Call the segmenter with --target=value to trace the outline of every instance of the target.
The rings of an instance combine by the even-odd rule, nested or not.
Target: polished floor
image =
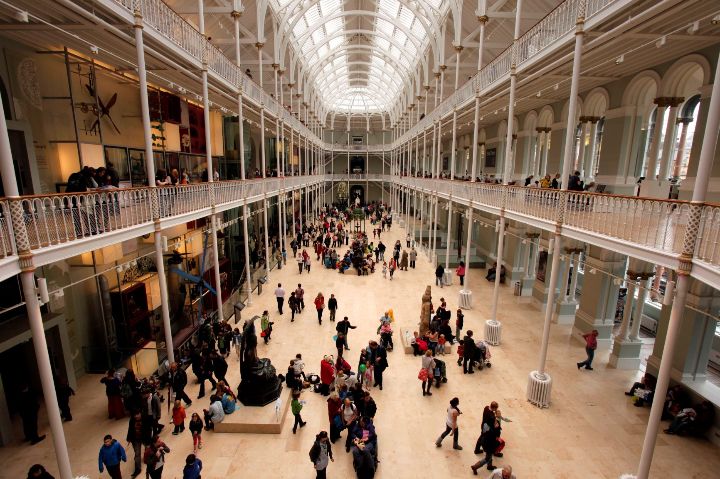
[[[376,421],[381,462],[376,478],[458,477],[471,476],[470,465],[478,459],[472,452],[479,431],[482,408],[491,401],[498,401],[503,414],[513,420],[504,425],[505,457],[496,460],[496,465],[511,464],[518,478],[617,478],[636,469],[649,409],[634,407],[623,393],[640,374],[608,368],[608,350],[596,355],[595,371],[578,371],[574,364],[585,356],[580,343],[570,338],[571,326],[552,325],[547,369],[554,381],[551,408],[540,410],[524,400],[528,373],[537,367],[543,314],[528,298],[514,297],[510,286],[502,286],[498,317],[503,323],[502,345],[493,349],[493,368],[465,376],[451,357],[447,357],[449,381],[428,398],[422,396],[417,374],[421,361],[397,349],[390,353],[383,392],[373,388],[372,394],[379,406]],[[275,322],[272,342],[259,346],[259,355],[270,357],[280,373],[286,371],[289,360],[302,351],[308,372],[319,372],[319,362],[324,354],[335,354],[333,324],[326,318],[319,326],[311,302],[319,290],[328,298],[333,292],[339,300],[339,316],[347,315],[358,328],[350,331],[348,356],[354,366],[360,349],[373,339],[382,311],[392,307],[398,325],[412,330],[418,322],[422,294],[426,285],[434,283],[433,266],[420,254],[417,269],[396,273],[394,280],[384,279],[379,271],[369,276],[341,275],[314,262],[311,273],[299,275],[294,263],[276,273],[260,297],[254,296],[252,305],[243,311],[243,318],[269,310]],[[302,395],[307,402],[302,414],[308,425],[293,436],[290,414],[281,435],[203,434],[204,448],[198,453],[205,465],[203,479],[252,477],[269,478],[315,478],[308,454],[316,432],[328,429],[325,398],[308,391]],[[104,434],[111,433],[125,444],[127,420],[111,421],[106,418],[106,402],[99,376],[85,375],[71,404],[75,419],[65,425],[74,474],[98,478],[97,455]],[[714,478],[720,468],[719,450],[706,441],[659,434],[651,476],[659,478]],[[24,478],[29,465],[42,462],[57,477],[51,440],[34,446],[18,443],[0,448],[0,478]],[[474,270],[469,273],[469,284],[474,296],[474,309],[466,311],[466,328],[481,333],[491,308],[492,285],[484,280],[484,270]],[[292,324],[288,313],[279,317],[272,291],[279,280],[289,292],[301,281],[306,292],[308,309]],[[167,426],[162,437],[173,451],[167,456],[164,478],[181,478],[185,456],[193,450],[189,432],[174,437]],[[460,398],[460,442],[464,451],[453,451],[448,437],[440,450],[433,443],[443,430],[447,404],[454,395]],[[328,478],[354,478],[351,457],[338,441],[334,449],[335,461],[328,467]],[[457,309],[459,286],[456,280],[453,286],[431,289],[435,304],[443,296],[453,311]],[[405,238],[405,231],[397,225],[381,238],[388,245]],[[234,388],[239,378],[237,360],[231,356],[229,377]],[[189,412],[207,407],[207,399],[195,401]],[[133,465],[123,464],[123,475],[128,478]],[[49,434],[46,420],[41,419],[41,432]],[[190,388],[191,397],[197,397],[197,384]]]

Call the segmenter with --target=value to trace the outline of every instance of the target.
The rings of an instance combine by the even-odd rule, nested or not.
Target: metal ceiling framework
[[[407,90],[412,90],[414,81],[418,90],[422,69],[426,82],[429,75],[427,53],[430,49],[435,69],[439,65],[442,52],[442,22],[455,1],[433,0],[376,0],[376,10],[345,10],[343,0],[271,0],[270,4],[279,20],[281,43],[279,50],[280,62],[284,61],[285,53],[291,45],[305,68],[306,82],[313,87],[318,103],[319,116],[323,121],[329,113],[388,113],[395,109]],[[373,22],[373,29],[345,29],[351,19],[367,17]],[[368,61],[349,61],[350,56],[358,53],[359,46],[364,47]],[[362,35],[369,39],[370,45],[351,44],[354,35]],[[358,80],[362,75],[366,75],[365,91],[360,90],[361,85]],[[388,83],[387,78],[398,78],[402,81]],[[357,101],[360,96],[366,97],[363,101]],[[339,20],[343,28],[336,28]],[[327,25],[331,25],[329,35]]]

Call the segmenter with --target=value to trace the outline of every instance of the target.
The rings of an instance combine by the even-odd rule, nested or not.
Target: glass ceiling
[[[422,55],[426,55],[431,35],[435,37],[437,19],[444,17],[449,8],[449,2],[441,0],[376,0],[374,10],[346,12],[344,0],[271,0],[272,6],[282,19],[289,14],[289,20],[281,26],[289,37],[317,94],[326,111],[344,113],[376,113],[390,110],[412,79]]]

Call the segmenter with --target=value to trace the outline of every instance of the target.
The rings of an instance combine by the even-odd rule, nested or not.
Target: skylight
[[[437,23],[449,10],[449,2],[442,0],[418,0],[410,7],[403,5],[397,0],[376,0],[376,9],[372,14],[358,15],[359,21],[353,19],[349,28],[343,0],[271,0],[272,8],[289,21],[282,25],[302,57],[301,62],[326,111],[353,113],[375,113],[390,110],[412,79],[422,55],[426,55],[430,39],[437,30]],[[348,29],[366,30],[359,35],[347,33]]]

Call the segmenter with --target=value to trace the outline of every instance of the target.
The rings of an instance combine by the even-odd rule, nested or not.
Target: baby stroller
[[[436,388],[439,388],[441,383],[446,383],[447,381],[446,370],[446,366],[445,362],[437,358],[434,359],[435,363],[434,374],[435,384]]]
[[[478,340],[476,343],[476,351],[474,359],[478,369],[482,370],[485,366],[489,368],[492,365],[490,361],[491,355],[490,349],[486,342],[482,340]]]

